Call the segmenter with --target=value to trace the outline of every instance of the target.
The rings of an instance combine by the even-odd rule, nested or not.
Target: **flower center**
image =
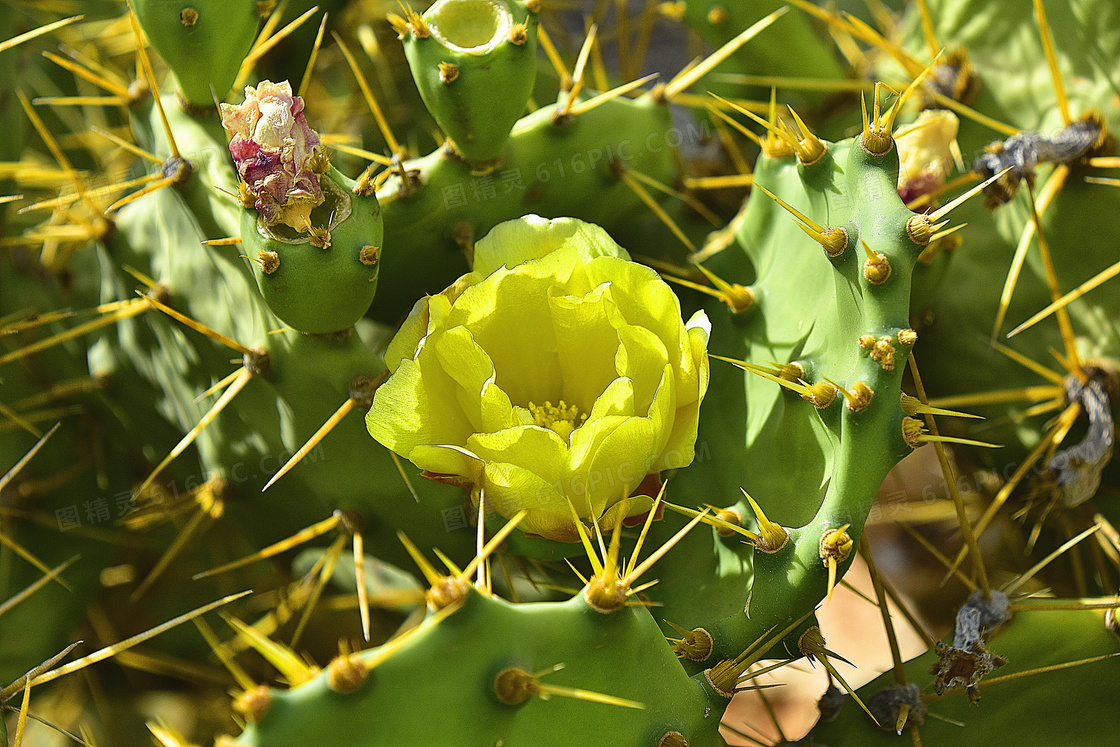
[[[529,402],[528,408],[534,419],[536,425],[553,430],[564,440],[568,441],[570,434],[586,420],[588,414],[581,414],[577,405],[568,405],[561,399],[556,406],[549,401],[545,401],[542,406]]]

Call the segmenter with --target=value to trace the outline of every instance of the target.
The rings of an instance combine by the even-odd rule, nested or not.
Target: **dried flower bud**
[[[312,162],[321,159],[320,137],[308,126],[303,110],[302,97],[293,96],[289,82],[274,83],[263,80],[257,87],[247,86],[245,101],[239,105],[221,104],[222,123],[231,139],[229,147],[240,176],[254,200],[254,205],[266,225],[284,224],[303,232],[310,224],[310,212],[323,202],[323,193]]]

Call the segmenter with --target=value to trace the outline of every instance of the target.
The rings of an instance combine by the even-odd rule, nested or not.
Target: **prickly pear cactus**
[[[56,745],[52,728],[93,745],[598,744],[673,747],[737,744],[760,726],[740,708],[802,661],[827,670],[830,688],[796,733],[776,722],[780,743],[869,744],[900,738],[933,745],[1003,740],[1050,744],[1078,712],[1077,744],[1112,744],[1120,573],[1113,446],[1120,388],[1116,298],[1114,136],[1120,122],[1110,61],[1120,54],[1116,9],[1106,0],[894,3],[838,12],[814,3],[595,3],[580,12],[535,0],[448,0],[387,10],[365,3],[135,2],[91,6],[74,18],[37,6],[0,5],[0,114],[10,134],[0,153],[0,697],[0,746]],[[829,626],[832,605],[859,555],[884,624],[891,672],[838,670],[861,631]],[[902,652],[891,612],[901,608],[926,652]],[[892,538],[879,528],[885,508],[908,530]],[[944,573],[951,581],[931,595],[920,578]],[[914,463],[938,465],[932,482]]]

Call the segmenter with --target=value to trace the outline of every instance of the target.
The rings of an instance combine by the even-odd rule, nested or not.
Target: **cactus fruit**
[[[376,293],[383,228],[376,196],[352,194],[354,182],[332,168],[322,176],[322,185],[327,196],[320,210],[321,218],[316,226],[311,224],[307,235],[283,235],[283,230],[271,230],[261,222],[254,210],[245,209],[242,214],[242,236],[245,247],[255,259],[254,275],[265,301],[276,315],[294,329],[307,334],[321,334],[348,330],[364,316]]]
[[[1118,368],[1112,135],[1120,125],[1111,70],[1120,18],[1109,0],[1045,2],[932,0],[837,13],[813,3],[595,3],[587,19],[537,0],[445,0],[383,16],[367,3],[333,0],[315,32],[309,3],[134,2],[133,10],[90,4],[84,18],[58,19],[48,7],[0,3],[0,77],[17,91],[0,106],[10,136],[0,147],[0,691],[0,745],[54,745],[40,718],[92,745],[517,744],[724,745],[748,730],[736,706],[801,660],[830,672],[816,727],[781,733],[780,743],[868,744],[905,735],[915,743],[992,742],[1112,744],[1120,570],[1114,450]],[[828,617],[856,556],[863,558],[887,635],[892,672],[856,681],[836,663],[855,648],[851,627],[830,631]],[[644,54],[674,35],[712,46],[699,61],[655,82]],[[926,652],[905,662],[890,610],[905,612]],[[948,570],[949,582],[916,604],[904,595]],[[921,543],[885,538],[886,509]],[[122,677],[105,658],[146,673]],[[921,553],[924,572],[898,571]]]
[[[415,82],[426,107],[462,157],[472,162],[486,163],[499,156],[511,130],[524,111],[536,78],[536,13],[519,0],[478,0],[474,2],[444,0],[433,5],[422,16],[411,12],[409,19],[396,21]]]
[[[246,99],[240,106],[222,105],[224,127],[231,136],[230,146],[245,193],[241,222],[242,243],[255,262],[254,275],[268,307],[293,328],[308,335],[347,331],[364,315],[375,295],[383,228],[376,196],[355,193],[356,183],[331,168],[317,136],[307,124],[300,96],[293,97],[288,83],[276,85],[266,81],[256,88],[246,88]]]

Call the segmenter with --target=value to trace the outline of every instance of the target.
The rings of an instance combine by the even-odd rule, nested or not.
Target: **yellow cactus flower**
[[[471,487],[474,500],[508,518],[524,508],[530,511],[519,527],[526,533],[560,541],[579,540],[572,514],[610,526],[619,518],[644,516],[652,506],[652,497],[632,494],[648,475],[689,464],[693,458],[700,404],[708,384],[707,342],[711,325],[702,311],[683,324],[677,297],[653,270],[634,262],[600,227],[569,218],[550,220],[530,216],[498,225],[476,245],[474,271],[440,294],[420,300],[388,348],[386,362],[392,374],[377,391],[366,421],[372,437],[422,468],[426,477]]]

